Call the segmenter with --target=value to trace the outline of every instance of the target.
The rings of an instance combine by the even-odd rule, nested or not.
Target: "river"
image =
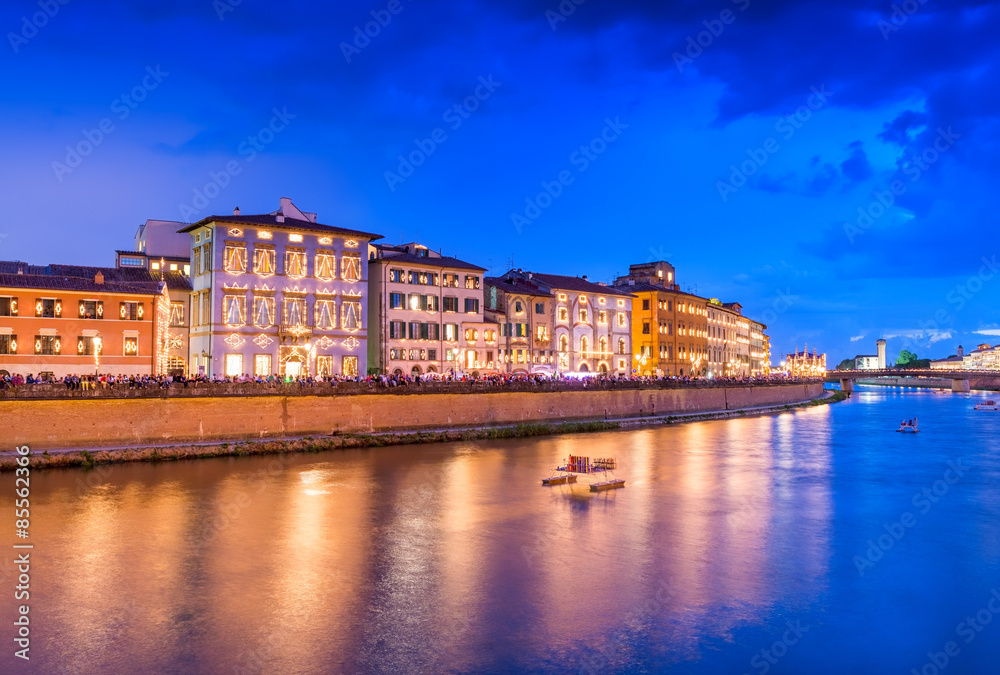
[[[984,396],[861,387],[849,401],[770,416],[604,433],[344,451],[288,457],[246,457],[35,472],[31,480],[30,662],[13,658],[16,577],[10,546],[2,555],[0,658],[3,673],[413,673],[486,672],[849,673],[995,673],[1000,666],[1000,478],[1000,414],[971,410]],[[539,479],[570,454],[617,457],[626,489],[593,494],[582,484],[543,488]],[[13,474],[3,474],[0,504],[13,522]],[[893,433],[902,418],[919,416],[921,434]]]

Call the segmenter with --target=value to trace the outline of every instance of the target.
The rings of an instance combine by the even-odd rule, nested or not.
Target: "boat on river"
[[[987,400],[983,402],[975,405],[974,408],[975,410],[984,411],[996,411],[1000,410],[1000,407],[995,400]]]
[[[896,431],[898,432],[911,433],[916,433],[920,431],[918,427],[918,421],[916,417],[909,420],[904,420]]]

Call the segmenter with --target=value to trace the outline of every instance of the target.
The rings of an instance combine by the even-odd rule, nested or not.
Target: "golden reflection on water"
[[[690,658],[704,637],[724,638],[779,603],[809,604],[826,578],[830,543],[830,416],[826,406],[791,414],[619,432],[510,441],[389,448],[286,458],[247,458],[164,465],[118,466],[99,484],[83,487],[76,472],[51,472],[38,480],[33,526],[45,553],[35,568],[40,589],[34,604],[44,621],[48,653],[82,672],[213,672],[329,672],[343,669],[465,671],[497,666],[497,642],[514,642],[555,657],[629,631],[655,631],[677,659]],[[576,485],[541,487],[540,479],[570,454],[618,457],[626,489],[590,494],[585,477]]]

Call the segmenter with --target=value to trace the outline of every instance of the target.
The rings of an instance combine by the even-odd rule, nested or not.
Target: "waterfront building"
[[[706,300],[694,294],[682,291],[676,282],[675,269],[669,262],[660,261],[630,265],[629,274],[616,279],[614,287],[632,294],[632,334],[636,374],[651,376],[676,376],[707,375],[709,371],[708,358],[708,309]]]
[[[484,320],[483,295],[483,267],[441,254],[417,243],[399,245],[369,245],[369,310],[368,324],[371,328],[368,357],[372,372],[414,376],[430,373],[467,374],[473,376],[497,372],[498,326]]]
[[[767,373],[770,356],[769,351],[769,342],[764,332],[768,326],[760,322],[749,320],[750,344],[749,343],[750,355],[750,376],[757,376],[766,375]]]
[[[860,370],[881,370],[886,368],[886,342],[883,338],[876,341],[877,349],[877,355],[857,355],[855,358],[855,369]]]
[[[0,374],[29,374],[60,378],[72,374],[157,375],[167,371],[165,346],[169,317],[169,297],[166,283],[155,278],[146,270],[59,265],[36,266],[21,262],[0,261]]]
[[[742,306],[738,303],[723,303],[714,298],[707,301],[708,317],[708,376],[744,377],[751,373],[750,337],[750,321],[742,316]]]
[[[189,236],[191,274],[189,368],[192,373],[212,376],[277,375],[359,376],[367,373],[367,324],[368,244],[382,235],[318,223],[316,214],[301,211],[287,198],[281,198],[279,210],[264,215],[241,215],[237,208],[231,216],[210,216],[178,230]]]
[[[553,375],[558,367],[556,350],[553,341],[553,322],[555,297],[551,291],[544,289],[530,273],[509,275],[505,277],[484,277],[484,319],[502,328],[499,345],[499,368],[505,373],[537,373]]]
[[[963,369],[968,370],[1000,370],[1000,345],[992,346],[987,343],[979,344],[974,350],[963,356]]]
[[[816,376],[825,374],[826,370],[826,354],[818,354],[815,346],[812,353],[809,353],[807,344],[801,352],[796,348],[794,352],[787,354],[785,360],[781,365],[783,370],[791,376]]]
[[[513,288],[532,286],[551,295],[523,307],[521,312],[508,313],[506,323],[500,324],[503,362],[517,364],[519,348],[527,356],[527,344],[534,342],[532,355],[553,359],[556,373],[601,373],[626,376],[632,373],[632,294],[623,289],[588,281],[586,276],[576,277],[533,272],[518,269],[509,271],[498,279],[511,283]],[[538,301],[543,312],[548,312],[548,324],[530,318],[539,312]],[[549,338],[549,349],[543,349],[544,339],[536,340],[540,329],[549,330],[541,336]],[[533,325],[535,333],[528,333]]]
[[[959,344],[956,354],[947,357],[943,359],[933,360],[930,363],[930,368],[934,370],[942,370],[955,371],[964,369],[964,348]]]
[[[146,248],[137,246],[135,251],[116,251],[116,268],[129,270],[140,269],[147,270],[152,278],[166,282],[169,303],[168,330],[161,347],[166,361],[166,372],[171,375],[184,375],[188,373],[187,362],[189,351],[189,334],[190,330],[188,306],[192,289],[190,278],[190,259],[182,256],[153,255],[142,252]],[[174,236],[181,239],[186,243],[188,236],[174,233]]]

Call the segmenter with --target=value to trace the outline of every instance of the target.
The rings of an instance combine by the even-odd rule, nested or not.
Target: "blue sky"
[[[743,305],[745,314],[769,323],[774,355],[808,342],[832,360],[874,351],[874,339],[886,336],[891,357],[903,348],[936,358],[1000,335],[995,203],[999,150],[1000,9],[995,3],[936,0],[891,2],[657,2],[637,0],[479,0],[432,4],[420,0],[266,3],[259,0],[181,0],[159,8],[144,3],[16,0],[0,9],[3,153],[0,168],[5,209],[0,222],[0,258],[37,262],[112,264],[114,248],[130,248],[136,225],[148,218],[185,220],[216,213],[272,211],[285,195],[326,223],[383,233],[390,242],[415,240],[502,272],[512,259],[516,267],[609,281],[632,263],[664,258],[676,265],[681,286]],[[409,168],[399,156],[421,162]]]

